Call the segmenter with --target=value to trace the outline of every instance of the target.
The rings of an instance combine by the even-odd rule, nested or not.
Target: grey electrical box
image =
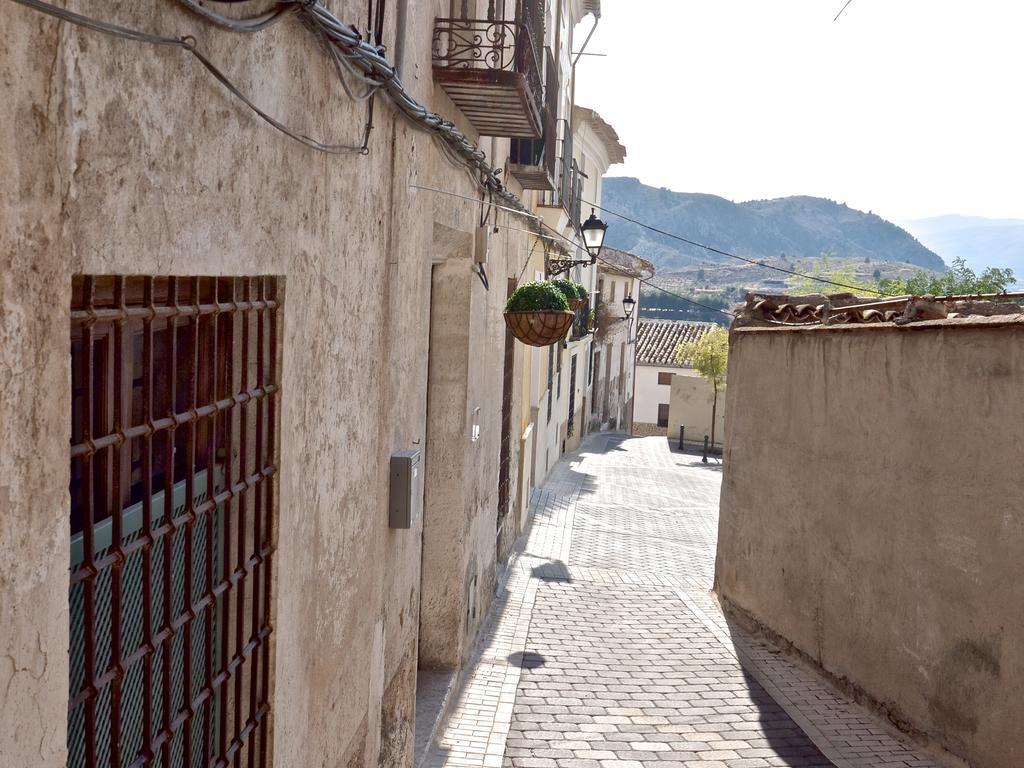
[[[491,246],[491,228],[489,224],[485,224],[478,227],[476,231],[474,250],[474,259],[476,264],[487,264]]]
[[[393,529],[409,529],[420,518],[422,510],[423,487],[421,457],[420,450],[405,450],[392,454],[390,463],[389,527]]]

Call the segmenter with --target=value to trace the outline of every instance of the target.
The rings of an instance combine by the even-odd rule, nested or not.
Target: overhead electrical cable
[[[733,312],[696,301],[673,291],[664,288],[660,286],[648,279],[638,276],[636,279],[642,284],[674,297],[688,303],[707,310],[719,313],[731,318],[735,317]],[[622,269],[622,266],[598,257],[598,260],[610,266]]]
[[[844,13],[848,6],[851,4],[853,0],[846,0],[845,4],[844,4],[840,10],[834,18],[834,22],[838,20],[840,16]]]
[[[444,156],[464,168],[478,187],[529,218],[539,230],[538,219],[532,215],[521,200],[502,184],[499,170],[488,164],[486,154],[450,121],[419,103],[403,84],[396,69],[385,57],[383,45],[365,40],[356,28],[345,25],[318,0],[282,0],[275,9],[248,18],[234,19],[202,7],[192,0],[183,0],[183,4],[205,19],[232,31],[250,33],[262,31],[294,13],[327,51],[336,68],[340,66],[369,89],[360,95],[352,94],[355,100],[371,100],[376,93],[386,94],[411,125],[433,136],[438,142]],[[317,140],[291,129],[259,108],[234,85],[197,47],[196,40],[192,36],[172,37],[151,34],[85,16],[42,0],[11,0],[21,5],[84,28],[138,42],[184,49],[195,57],[221,83],[259,117],[290,138],[314,150],[335,154],[367,154],[372,117],[368,120],[361,146],[333,144]],[[378,13],[377,36],[381,36],[383,17]]]
[[[858,292],[864,292],[882,296],[893,296],[891,294],[875,289],[851,285],[765,263],[764,261],[747,258],[684,237],[638,220],[627,215],[590,202],[582,201],[586,204],[648,230],[710,252],[757,266],[794,276]]]
[[[520,214],[536,221],[541,229],[550,231],[550,235],[539,232],[512,227],[506,224],[494,224],[496,228],[536,235],[538,241],[556,242],[561,241],[575,249],[586,250],[584,245],[565,236],[534,214],[521,212],[517,210],[495,205],[498,209]],[[650,280],[637,275],[637,280],[643,284],[695,306],[722,314],[728,317],[735,317],[734,313],[694,300],[676,292],[663,288]],[[413,184],[409,184],[412,188],[428,191],[472,202],[476,205],[481,205],[481,200],[447,190]],[[537,243],[535,242],[520,273],[520,280],[532,256]],[[621,269],[621,266],[599,256],[597,260],[607,265]]]

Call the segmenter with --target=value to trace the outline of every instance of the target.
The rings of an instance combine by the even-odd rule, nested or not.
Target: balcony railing
[[[542,136],[541,112],[543,93],[543,83],[539,44],[543,29],[532,29],[537,23],[520,20],[536,18],[536,14],[520,10],[521,17],[514,20],[493,19],[439,18],[435,21],[433,40],[433,64],[435,79],[478,131],[484,135],[536,139]]]
[[[591,333],[591,301],[589,298],[585,305],[576,311],[570,339],[575,340],[581,339],[587,336]]]
[[[561,85],[557,66],[552,52],[548,48],[545,59],[546,70],[545,77],[545,104],[542,116],[542,137],[538,139],[512,139],[510,146],[510,162],[509,173],[521,183],[524,189],[533,189],[551,192],[555,190],[558,141],[558,122],[557,118]]]
[[[573,141],[568,121],[562,120],[559,122],[562,135],[560,143],[562,148],[557,161],[558,188],[543,195],[540,203],[545,206],[563,208],[576,228],[580,226],[582,206],[583,182],[585,176],[580,170],[573,156]]]

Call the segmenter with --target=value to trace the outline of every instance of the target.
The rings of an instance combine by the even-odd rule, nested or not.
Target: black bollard
[[[704,438],[704,442],[702,462],[706,464],[708,461],[708,450],[709,436],[705,435]]]
[[[684,438],[685,426],[681,425],[680,427],[678,449],[682,453],[684,450]]]

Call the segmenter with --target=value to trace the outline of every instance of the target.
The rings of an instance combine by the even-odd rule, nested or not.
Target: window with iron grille
[[[268,764],[271,562],[277,501],[280,300],[277,278],[83,277],[74,278],[71,309],[72,433],[70,456],[70,681],[67,742],[69,767],[156,765],[168,768]]]
[[[658,417],[657,426],[662,427],[667,427],[669,423],[670,404],[658,404]]]
[[[658,372],[657,381],[658,385],[672,385],[673,374],[672,372]]]

